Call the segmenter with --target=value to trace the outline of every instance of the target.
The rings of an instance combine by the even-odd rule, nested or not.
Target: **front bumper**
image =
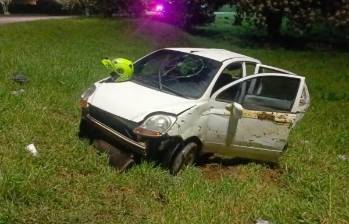
[[[93,129],[93,133],[96,133],[97,136],[104,136],[119,144],[126,149],[131,151],[132,152],[142,156],[147,156],[147,147],[145,143],[135,141],[135,140],[131,139],[112,128],[105,124],[97,120],[87,113],[82,118],[82,122],[86,122],[86,123],[88,127]]]

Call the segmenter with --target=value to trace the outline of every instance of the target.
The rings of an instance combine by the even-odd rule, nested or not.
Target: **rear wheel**
[[[181,149],[179,150],[178,151],[173,158],[171,162],[170,169],[171,174],[176,175],[178,172],[186,167],[193,165],[194,165],[195,161],[196,161],[199,150],[199,148],[198,144],[194,142],[191,142],[187,144]]]

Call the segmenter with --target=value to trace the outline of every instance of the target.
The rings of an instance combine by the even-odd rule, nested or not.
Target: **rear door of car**
[[[280,73],[284,74],[297,75],[289,71],[275,67],[267,65],[261,64],[257,64],[256,68],[255,69],[255,74],[270,73]]]

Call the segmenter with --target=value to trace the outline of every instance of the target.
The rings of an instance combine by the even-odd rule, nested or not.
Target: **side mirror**
[[[242,115],[243,108],[241,104],[234,102],[231,104],[226,106],[226,109],[231,112],[232,112],[232,114],[236,117],[240,118]]]

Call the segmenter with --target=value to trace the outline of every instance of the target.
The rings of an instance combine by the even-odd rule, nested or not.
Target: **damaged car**
[[[199,156],[208,154],[228,158],[244,158],[276,163],[286,148],[290,131],[302,119],[310,104],[310,97],[304,77],[285,70],[262,64],[259,60],[240,54],[221,49],[187,48],[168,48],[155,51],[128,65],[130,69],[129,78],[118,81],[113,75],[95,83],[82,94],[80,101],[82,112],[79,136],[93,139],[102,140],[108,144],[110,150],[123,169],[144,159],[155,161],[169,169],[172,174],[178,173],[182,168],[194,164]],[[122,73],[124,69],[120,68],[118,73]]]

